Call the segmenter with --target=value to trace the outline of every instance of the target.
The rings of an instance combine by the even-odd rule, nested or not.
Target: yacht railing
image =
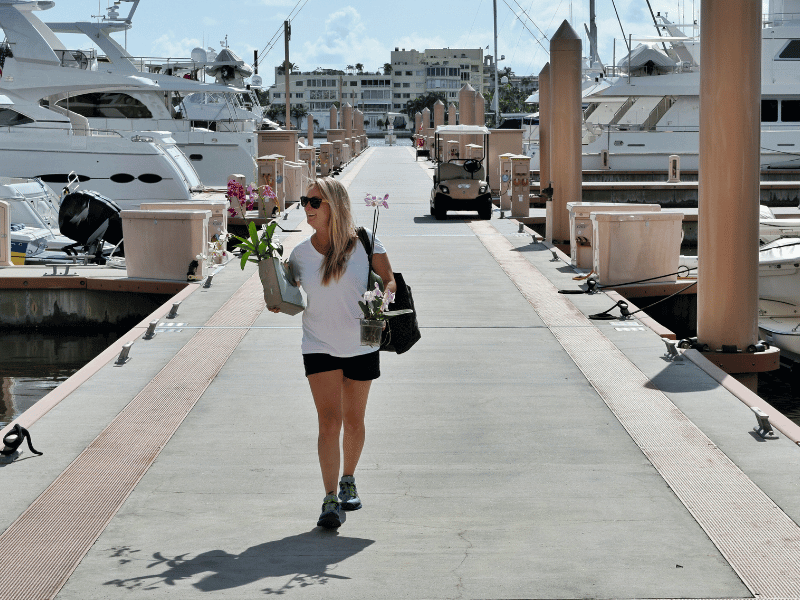
[[[87,136],[100,137],[113,137],[120,138],[125,137],[119,132],[114,130],[104,129],[85,129],[75,130],[66,128],[42,126],[34,123],[29,123],[25,125],[9,126],[0,126],[0,132],[13,133],[22,133],[30,135],[31,131],[53,133],[60,135],[83,137]]]
[[[786,24],[800,22],[800,13],[772,13],[774,14],[764,15],[762,21],[762,26],[767,27],[780,26]]]

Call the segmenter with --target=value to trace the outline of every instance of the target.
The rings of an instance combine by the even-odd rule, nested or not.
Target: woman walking
[[[369,269],[368,256],[356,233],[348,194],[343,185],[332,177],[316,179],[301,199],[308,223],[316,232],[294,248],[289,259],[289,265],[296,282],[306,292],[307,306],[303,314],[302,352],[306,374],[318,414],[318,452],[325,494],[318,526],[334,529],[342,524],[341,510],[357,510],[363,507],[356,488],[354,475],[365,441],[365,413],[371,382],[380,376],[378,348],[360,345],[360,318],[362,314],[358,304],[367,288]],[[372,268],[383,280],[385,289],[394,293],[396,286],[389,260],[381,243],[374,238]],[[343,428],[341,453],[339,442]]]

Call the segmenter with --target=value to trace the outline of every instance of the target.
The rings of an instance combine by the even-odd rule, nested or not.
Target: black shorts
[[[379,350],[367,354],[350,357],[335,357],[328,354],[320,353],[303,354],[303,358],[306,376],[318,373],[337,370],[342,370],[344,377],[357,381],[370,381],[380,377],[380,371]]]

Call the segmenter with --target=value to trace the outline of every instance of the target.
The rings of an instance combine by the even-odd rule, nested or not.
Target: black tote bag
[[[421,337],[414,303],[411,288],[405,281],[401,273],[394,272],[393,274],[397,287],[394,301],[391,306],[391,310],[409,309],[413,312],[388,318],[387,326],[383,333],[380,350],[401,354],[409,350]],[[360,227],[356,231],[368,255],[370,272],[372,270],[372,245],[364,228]]]

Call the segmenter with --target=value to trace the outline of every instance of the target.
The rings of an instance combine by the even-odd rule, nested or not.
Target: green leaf
[[[255,223],[251,220],[248,227],[251,240],[253,247],[257,248],[259,244],[259,240]]]
[[[371,316],[369,311],[366,305],[363,301],[359,301],[358,303],[363,312],[366,319],[370,319]]]
[[[244,270],[247,260],[251,253],[248,251],[242,253],[240,264],[241,269]]]

